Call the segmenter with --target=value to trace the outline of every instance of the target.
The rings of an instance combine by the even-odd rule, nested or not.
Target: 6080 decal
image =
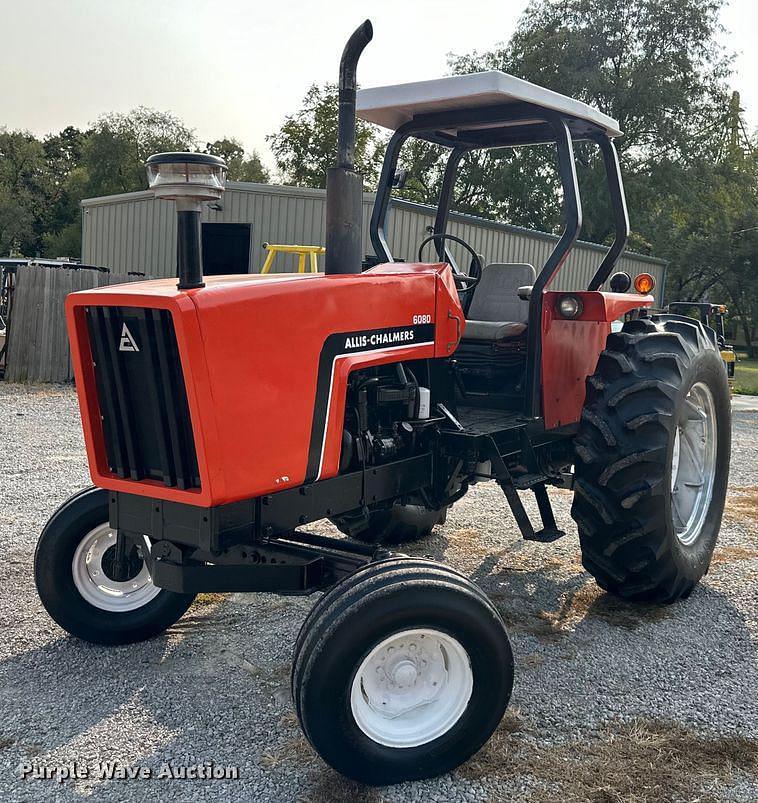
[[[431,323],[432,318],[430,314],[419,314],[413,316],[412,324],[422,324]]]

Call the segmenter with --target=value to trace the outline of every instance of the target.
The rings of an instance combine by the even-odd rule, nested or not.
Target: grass
[[[737,354],[738,359],[735,369],[735,393],[750,395],[758,395],[758,359],[749,359],[743,354]]]
[[[536,783],[529,799],[535,803],[635,803],[660,803],[672,801],[696,801],[714,803],[723,800],[722,789],[735,781],[737,772],[752,774],[758,767],[758,743],[742,737],[723,737],[699,733],[673,722],[639,719],[629,722],[608,722],[594,735],[586,735],[547,747],[525,737],[531,730],[512,709],[487,745],[456,772],[469,780],[527,778]]]
[[[496,784],[498,780],[520,780],[528,782],[531,803],[659,803],[694,801],[701,803],[721,803],[724,791],[742,775],[753,775],[758,768],[758,743],[740,736],[728,737],[697,732],[680,724],[663,720],[637,719],[627,722],[612,720],[601,725],[597,731],[546,745],[537,741],[538,731],[525,721],[517,707],[511,706],[490,740],[475,756],[456,770],[454,774],[469,781]],[[363,786],[342,777],[319,764],[305,739],[297,733],[276,751],[267,751],[260,761],[267,771],[305,762],[313,764],[311,780],[315,788],[297,799],[299,803],[327,800],[343,803],[385,803],[384,790]]]
[[[724,514],[727,518],[738,521],[758,521],[758,486],[743,486],[735,489],[729,492],[728,498]]]

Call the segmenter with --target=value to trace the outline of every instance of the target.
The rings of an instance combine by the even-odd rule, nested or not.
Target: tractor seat
[[[527,327],[529,305],[527,289],[537,280],[534,266],[522,263],[492,263],[483,269],[481,280],[476,287],[467,314],[467,319],[463,339],[468,341],[495,342],[517,337],[523,334]]]

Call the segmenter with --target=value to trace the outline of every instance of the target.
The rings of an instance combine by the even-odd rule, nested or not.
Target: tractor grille
[[[106,307],[90,306],[86,312],[102,421],[106,453],[110,470],[122,478],[137,480],[150,479],[162,481],[167,486],[182,489],[198,488],[200,484],[197,459],[184,381],[171,313],[165,310],[124,307]]]

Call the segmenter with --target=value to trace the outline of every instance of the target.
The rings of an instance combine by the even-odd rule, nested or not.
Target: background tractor
[[[113,645],[149,638],[175,623],[199,592],[260,591],[294,595],[325,590],[305,621],[293,650],[292,695],[305,735],[327,763],[348,776],[376,785],[426,777],[452,769],[479,749],[497,727],[511,695],[514,662],[503,622],[490,600],[467,578],[442,564],[392,553],[388,545],[424,536],[476,482],[495,481],[503,491],[523,539],[545,543],[561,538],[547,489],[571,486],[584,564],[603,588],[628,600],[669,603],[689,595],[709,566],[723,511],[730,452],[730,410],[727,380],[714,331],[689,317],[649,313],[652,285],[612,273],[630,230],[613,139],[621,134],[615,121],[586,104],[496,71],[365,90],[357,97],[357,114],[391,130],[370,225],[373,256],[363,264],[361,252],[361,178],[354,168],[357,61],[373,32],[367,21],[349,38],[339,69],[339,161],[328,173],[325,273],[202,277],[199,209],[223,192],[224,162],[203,154],[159,154],[148,160],[149,181],[157,196],[175,201],[178,215],[178,283],[168,279],[105,287],[68,296],[67,313],[87,454],[94,487],[75,495],[54,514],[41,534],[35,564],[38,591],[50,615],[72,635]],[[547,145],[556,150],[566,227],[545,265],[489,263],[446,229],[457,168],[471,150]],[[418,262],[404,262],[392,254],[384,229],[401,147],[410,137],[437,144],[449,152],[432,234],[419,244]],[[562,292],[551,289],[580,231],[582,218],[573,151],[576,140],[592,141],[602,154],[615,223],[615,239],[585,291]],[[301,528],[326,517],[351,538],[325,537]],[[519,492],[534,493],[541,521],[530,521]],[[461,272],[451,254],[453,246],[468,252],[470,271]]]
[[[736,356],[733,346],[727,342],[725,326],[725,318],[728,312],[726,305],[706,302],[678,301],[668,303],[668,312],[676,314],[689,316],[701,321],[706,327],[715,331],[719,350],[727,371],[727,375],[730,388],[733,387],[735,374]]]

